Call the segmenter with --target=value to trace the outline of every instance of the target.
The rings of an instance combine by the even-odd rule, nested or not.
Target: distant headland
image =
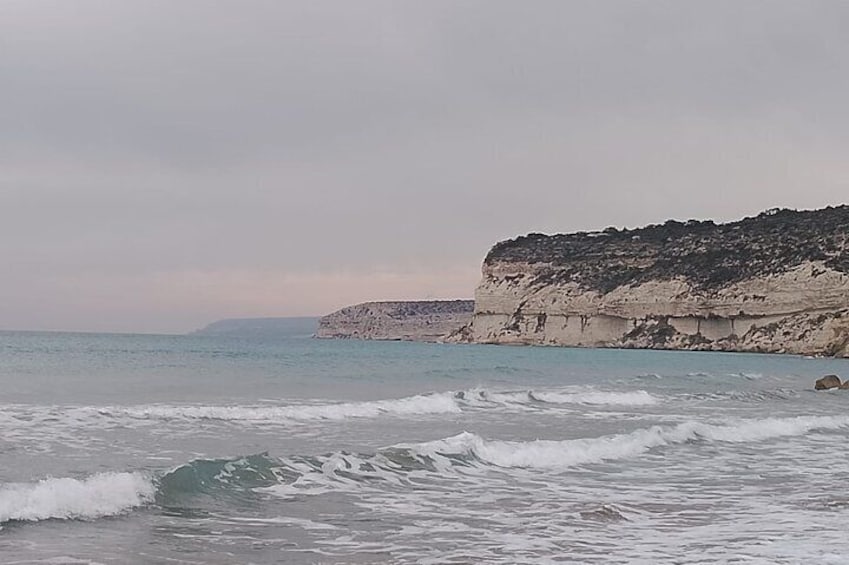
[[[534,233],[497,243],[485,257],[474,300],[436,300],[368,302],[344,308],[319,319],[261,319],[221,320],[195,333],[204,335],[261,336],[314,332],[315,337],[477,343],[752,352],[849,357],[849,205],[810,211],[775,209],[738,221],[719,225],[711,221],[669,221],[636,229],[607,228],[601,231],[548,235]]]
[[[772,209],[744,220],[723,224],[706,221],[670,221],[633,230],[610,228],[601,231],[554,235],[531,234],[496,244],[486,256],[474,301],[445,301],[368,303],[346,308],[321,319],[317,336],[374,339],[416,339],[479,343],[762,352],[849,357],[849,205],[810,211]]]
[[[260,338],[274,339],[281,337],[312,337],[318,324],[318,317],[266,317],[264,318],[236,318],[219,320],[191,333],[190,335],[241,338],[251,339]]]
[[[320,338],[347,338],[381,340],[428,341],[441,341],[446,339],[458,329],[471,323],[474,310],[474,300],[427,300],[423,301],[399,301],[369,302],[347,307],[321,318],[316,336]]]

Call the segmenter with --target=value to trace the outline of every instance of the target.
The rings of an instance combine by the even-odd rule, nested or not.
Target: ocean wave
[[[343,421],[351,419],[402,418],[459,414],[469,411],[500,410],[507,412],[536,412],[550,410],[562,411],[561,406],[575,405],[602,409],[606,406],[627,407],[651,406],[665,399],[642,390],[607,390],[586,385],[517,390],[490,389],[479,387],[456,391],[435,392],[397,398],[346,402],[270,399],[251,405],[165,404],[94,406],[33,405],[9,404],[0,406],[0,424],[8,441],[26,442],[48,451],[54,441],[85,447],[88,435],[77,433],[83,429],[114,429],[126,426],[156,426],[160,422],[189,423],[200,420],[221,421],[249,426],[262,425],[294,426],[319,421]]]
[[[272,494],[289,499],[340,491],[350,492],[371,489],[383,493],[387,487],[406,489],[446,481],[466,481],[480,473],[489,474],[495,468],[506,470],[520,468],[544,472],[639,457],[655,449],[695,443],[754,443],[849,427],[849,416],[807,416],[803,417],[741,420],[727,425],[690,421],[673,426],[654,426],[623,434],[563,440],[510,441],[487,438],[468,432],[428,442],[389,446],[370,453],[333,452],[321,455],[291,455],[278,458],[265,453],[226,459],[197,459],[155,476],[138,473],[102,473],[82,479],[52,478],[33,483],[14,483],[0,487],[0,522],[57,519],[92,519],[119,514],[150,504],[169,509],[193,508],[196,498],[212,496],[218,501]]]
[[[706,401],[719,401],[756,402],[784,401],[798,398],[799,394],[796,390],[780,388],[771,390],[742,390],[720,391],[700,393],[691,393],[681,394],[679,397],[685,400]]]
[[[602,406],[640,406],[658,404],[661,400],[644,390],[620,391],[611,391],[599,390],[592,387],[567,387],[565,388],[518,391],[489,391],[485,389],[475,389],[455,393],[455,397],[462,399],[471,405],[478,406],[495,403],[502,404],[524,405],[553,404],[572,404]]]
[[[129,407],[111,407],[98,409],[99,414],[116,417],[124,416],[136,419],[178,419],[187,420],[206,419],[230,421],[263,422],[272,422],[283,423],[291,421],[342,420],[353,418],[372,418],[385,415],[403,416],[455,413],[462,411],[452,394],[428,394],[396,399],[356,402],[270,406],[221,406],[199,405],[156,405]]]
[[[756,381],[770,378],[769,376],[762,373],[750,372],[738,372],[732,373],[697,371],[691,371],[691,372],[675,374],[674,373],[668,374],[647,373],[639,374],[629,378],[630,381],[638,382],[664,380],[673,381],[680,379],[689,382],[696,380],[701,381],[715,381],[733,383],[738,383],[742,380],[747,381]]]
[[[38,521],[52,519],[80,519],[87,520],[120,514],[153,501],[156,487],[151,479],[140,473],[124,473],[110,472],[96,474],[83,479],[63,478],[49,478],[33,483],[13,483],[0,486],[0,523],[15,521]]]
[[[721,425],[690,421],[674,426],[655,426],[624,434],[565,440],[508,441],[487,439],[469,432],[433,441],[414,444],[400,444],[382,449],[371,455],[345,453],[339,452],[307,460],[295,458],[282,459],[277,463],[288,472],[286,481],[262,489],[286,498],[321,494],[336,489],[350,490],[384,481],[404,485],[413,477],[429,476],[436,480],[467,475],[476,469],[485,473],[493,467],[557,470],[638,457],[654,449],[697,442],[718,443],[749,443],[802,435],[818,430],[834,430],[849,427],[849,417],[797,417],[742,420],[733,424]]]
[[[658,404],[660,400],[656,397],[643,390],[611,392],[601,391],[567,392],[533,392],[532,397],[537,400],[548,403],[625,406],[641,406]]]
[[[465,409],[510,408],[519,410],[539,409],[541,404],[577,404],[599,406],[641,406],[659,403],[659,399],[643,390],[627,391],[602,391],[584,387],[546,390],[499,391],[477,388],[460,391],[438,392],[394,399],[352,402],[282,405],[275,406],[155,405],[116,407],[89,408],[101,416],[147,420],[199,420],[203,419],[253,423],[275,423],[280,424],[326,420],[343,420],[355,418],[400,417],[460,413]]]
[[[779,437],[803,435],[817,429],[825,430],[838,429],[849,426],[849,417],[824,416],[820,417],[805,417],[744,420],[732,425],[720,425],[691,421],[671,427],[655,426],[625,434],[567,440],[536,440],[527,442],[487,440],[476,434],[466,432],[447,438],[408,447],[427,457],[470,456],[484,463],[502,467],[546,468],[564,468],[638,456],[654,448],[697,441],[741,443],[762,441]]]
[[[746,380],[758,380],[762,379],[766,376],[762,373],[744,372],[739,372],[737,373],[733,373],[729,376],[738,378],[742,378]]]
[[[166,506],[190,496],[201,494],[217,494],[227,490],[243,492],[254,488],[269,486],[297,478],[298,474],[291,471],[287,472],[281,460],[272,457],[264,453],[228,459],[198,459],[177,467],[166,473],[157,481],[158,487],[156,495],[157,502]]]
[[[664,378],[664,376],[660,374],[656,373],[644,373],[633,376],[634,380],[660,380]]]

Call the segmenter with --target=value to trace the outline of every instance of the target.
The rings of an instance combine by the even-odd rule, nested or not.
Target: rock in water
[[[462,340],[475,342],[541,344],[575,346],[741,351],[849,357],[849,205],[812,211],[773,210],[729,224],[716,224],[711,221],[668,222],[633,230],[609,228],[599,232],[554,235],[532,234],[496,244],[484,260],[483,276],[476,291],[475,312],[472,325],[456,335]]]
[[[815,390],[825,390],[835,388],[847,388],[843,383],[842,385],[840,378],[835,375],[827,375],[815,381]]]

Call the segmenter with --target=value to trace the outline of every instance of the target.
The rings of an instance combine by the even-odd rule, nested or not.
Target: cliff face
[[[717,225],[712,222],[670,222],[634,230],[619,230],[551,236],[533,234],[497,244],[484,260],[483,277],[477,289],[473,323],[457,335],[458,339],[475,342],[779,352],[849,356],[849,206],[810,211],[773,210],[733,223]]]
[[[350,338],[380,340],[440,341],[459,328],[470,323],[474,309],[474,302],[470,300],[455,300],[451,301],[418,301],[370,302],[347,307],[319,319],[319,327],[315,335],[320,338]]]

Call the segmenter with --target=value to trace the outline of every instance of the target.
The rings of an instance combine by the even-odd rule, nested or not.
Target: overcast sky
[[[785,1],[434,1],[86,1],[0,0],[0,329],[185,332],[222,317],[320,315],[354,302],[379,299],[472,297],[482,259],[494,242],[532,231],[553,233],[694,218],[730,221],[771,207],[814,208],[849,200],[849,2]]]

